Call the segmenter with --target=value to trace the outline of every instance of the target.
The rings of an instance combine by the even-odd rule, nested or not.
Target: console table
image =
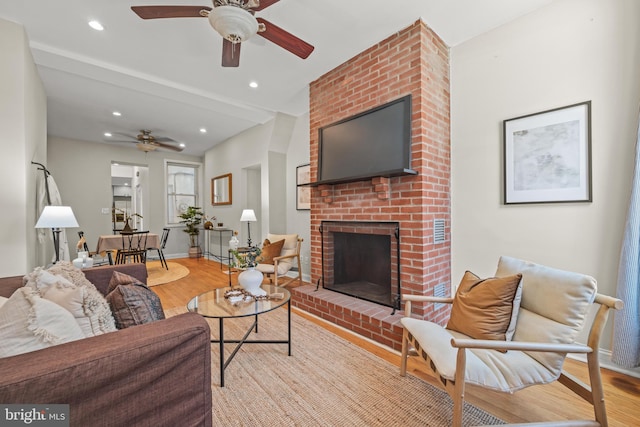
[[[204,229],[205,233],[205,254],[208,260],[212,258],[220,262],[221,271],[223,267],[223,263],[228,263],[230,260],[229,254],[225,255],[223,251],[223,240],[225,233],[229,233],[229,238],[224,241],[226,246],[233,235],[233,230],[229,228],[219,228],[215,227],[211,229]],[[211,247],[211,233],[218,233],[218,248],[219,250],[217,254],[212,252]]]

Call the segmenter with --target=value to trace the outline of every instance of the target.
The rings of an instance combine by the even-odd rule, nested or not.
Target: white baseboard
[[[640,378],[640,367],[632,368],[628,368],[622,367],[616,364],[611,361],[611,351],[607,350],[600,349],[599,355],[600,363],[601,368],[607,369],[626,375],[637,378]],[[566,356],[572,359],[581,361],[586,363],[586,355],[576,354],[570,354]]]

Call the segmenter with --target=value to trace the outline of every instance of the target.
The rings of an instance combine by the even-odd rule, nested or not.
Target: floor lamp
[[[45,206],[34,228],[48,228],[52,229],[55,254],[55,263],[59,263],[59,255],[60,233],[62,228],[66,228],[79,227],[71,207],[67,206]]]
[[[241,216],[240,220],[241,222],[246,221],[248,226],[248,246],[251,247],[250,225],[250,222],[256,222],[257,220],[254,210],[250,209],[244,209]]]

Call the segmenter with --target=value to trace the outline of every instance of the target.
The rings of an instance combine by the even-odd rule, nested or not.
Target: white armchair
[[[544,423],[535,425],[608,426],[598,357],[599,339],[610,309],[622,309],[622,300],[597,294],[596,280],[589,276],[555,269],[509,257],[501,257],[495,276],[501,278],[522,273],[522,292],[512,341],[475,339],[431,322],[410,317],[412,302],[429,302],[452,303],[455,299],[413,295],[403,295],[406,316],[401,321],[404,328],[400,374],[405,376],[410,346],[434,371],[453,401],[453,427],[461,426],[465,384],[472,384],[502,392],[511,393],[532,385],[549,383],[556,380],[594,406],[594,420]],[[582,353],[587,355],[590,386],[584,384],[563,371],[562,367],[567,353]],[[589,328],[587,346],[575,343],[576,335],[584,328]],[[594,303],[600,306],[590,325],[585,322],[589,308]]]
[[[256,269],[269,278],[270,282],[276,286],[286,286],[297,280],[302,284],[302,273],[300,257],[301,246],[303,239],[296,234],[286,234],[282,235],[274,234],[268,234],[265,238],[272,243],[275,243],[284,240],[280,255],[272,258],[272,263],[258,263]],[[286,275],[292,268],[295,261],[297,264],[297,274],[291,278]]]

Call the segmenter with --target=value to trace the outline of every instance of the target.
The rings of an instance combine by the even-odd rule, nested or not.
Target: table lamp
[[[45,206],[34,228],[52,228],[55,254],[55,263],[59,262],[59,241],[61,229],[64,228],[78,227],[80,225],[77,222],[72,210],[70,206]]]
[[[250,222],[256,222],[257,220],[254,210],[250,209],[244,209],[241,216],[240,220],[241,222],[246,221],[248,226],[248,246],[251,247],[250,226]]]

